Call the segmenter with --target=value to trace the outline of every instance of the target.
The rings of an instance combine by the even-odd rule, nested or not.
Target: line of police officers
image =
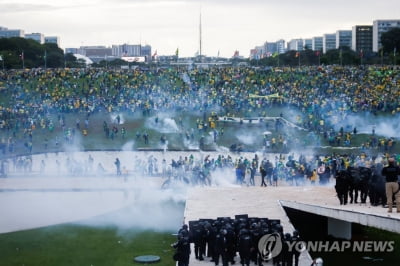
[[[357,167],[353,166],[345,167],[343,160],[336,174],[336,183],[335,188],[341,205],[345,205],[348,203],[358,203],[360,198],[360,203],[366,203],[368,196],[372,206],[376,206],[380,205],[384,206],[388,203],[388,211],[391,212],[393,204],[393,197],[396,197],[396,202],[400,204],[400,194],[399,190],[398,177],[400,174],[400,169],[396,164],[394,158],[390,158],[388,161],[388,165],[384,167],[382,163],[375,164],[370,167],[361,166]],[[400,205],[396,204],[398,213],[400,211]]]
[[[283,245],[282,252],[271,259],[274,265],[299,265],[299,260],[300,252],[294,249],[289,251],[288,243],[292,243],[292,246],[301,241],[298,232],[295,230],[292,235],[289,233],[283,234],[283,229],[279,220],[270,220],[267,218],[248,218],[247,215],[240,215],[232,219],[228,217],[220,217],[215,220],[209,219],[201,219],[198,221],[189,221],[189,228],[186,224],[178,231],[178,241],[172,245],[177,250],[173,258],[178,262],[178,266],[185,266],[189,265],[190,249],[190,243],[194,243],[194,248],[195,258],[201,261],[208,257],[218,266],[221,260],[223,266],[235,263],[235,258],[238,252],[241,266],[249,266],[251,261],[258,265],[262,265],[264,259],[259,249],[258,244],[261,237],[265,235],[274,233],[279,234]]]

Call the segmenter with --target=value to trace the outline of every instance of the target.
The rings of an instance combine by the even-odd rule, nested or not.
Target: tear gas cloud
[[[166,115],[159,115],[158,118],[158,122],[156,122],[156,117],[151,117],[145,120],[145,126],[154,130],[161,133],[177,133],[181,131],[178,126],[175,120],[170,117]]]
[[[335,131],[339,131],[342,126],[345,131],[353,131],[354,128],[357,128],[358,133],[371,134],[373,130],[375,130],[375,134],[379,136],[398,138],[400,137],[400,123],[394,122],[400,120],[400,115],[398,115],[387,117],[379,117],[369,113],[363,115],[346,115],[344,119],[340,120],[338,117],[334,117],[329,120],[334,127]]]

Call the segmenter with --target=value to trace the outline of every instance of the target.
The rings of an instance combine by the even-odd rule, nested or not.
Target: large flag
[[[3,61],[2,55],[0,55],[0,61]]]
[[[297,59],[300,55],[300,52],[296,52],[295,56]]]
[[[278,56],[279,54],[280,53],[276,52],[271,56],[274,58]]]
[[[24,51],[22,51],[20,55],[21,60],[24,60]]]
[[[361,49],[360,52],[360,58],[363,58],[364,54],[363,53],[363,49]]]
[[[315,52],[316,57],[317,56],[320,56],[320,51],[319,50]]]
[[[153,57],[156,57],[157,55],[157,51],[156,49],[153,55]]]

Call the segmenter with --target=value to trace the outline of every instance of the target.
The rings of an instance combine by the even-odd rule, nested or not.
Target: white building
[[[288,42],[288,50],[301,51],[304,49],[304,43],[303,39],[293,39]]]
[[[44,41],[46,43],[53,43],[57,44],[58,47],[60,47],[60,41],[59,37],[55,36],[45,36]]]
[[[17,30],[12,30],[2,27],[0,30],[0,38],[6,38],[19,37],[24,38],[25,36],[24,30],[16,29]]]
[[[281,54],[285,53],[286,52],[285,45],[285,40],[281,39],[276,42],[277,46],[278,53]]]
[[[340,30],[336,31],[336,49],[339,49],[339,47],[347,47],[351,48],[352,46],[352,31],[350,30]]]
[[[313,37],[312,40],[312,50],[315,51],[321,51],[323,48],[323,37],[321,36],[317,36],[319,37]]]
[[[324,34],[323,37],[323,53],[325,53],[330,50],[335,49],[336,49],[336,34],[334,33],[332,34]]]
[[[373,52],[377,52],[380,50],[382,46],[381,41],[381,37],[382,33],[386,32],[394,28],[400,27],[400,20],[376,20],[374,21],[373,22]]]
[[[25,34],[25,38],[28,39],[32,39],[36,41],[41,44],[45,43],[44,42],[44,34],[40,33],[28,33],[30,34]]]
[[[304,39],[304,49],[306,49],[306,48],[311,50],[312,48],[312,39],[310,38],[308,39]]]
[[[134,45],[125,44],[121,45],[112,45],[112,55],[116,57],[131,56],[141,56],[141,45]]]

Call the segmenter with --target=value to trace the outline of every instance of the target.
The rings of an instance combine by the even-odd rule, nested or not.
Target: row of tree
[[[49,43],[41,44],[34,40],[16,37],[11,38],[0,38],[0,68],[10,69],[33,68],[39,68],[37,67],[45,68],[74,67],[81,67],[85,65],[83,61],[79,60],[71,54],[64,54],[63,50],[58,47],[57,44]]]

